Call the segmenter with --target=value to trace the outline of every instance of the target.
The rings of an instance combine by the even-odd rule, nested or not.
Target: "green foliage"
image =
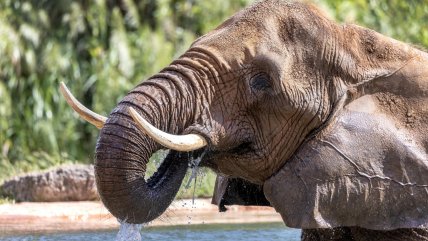
[[[197,175],[195,179],[190,180],[191,176],[191,171],[188,172],[177,195],[177,198],[182,199],[184,198],[189,199],[195,197],[211,197],[213,193],[216,178],[216,174],[210,170],[206,168],[202,168],[197,171]]]
[[[409,0],[405,1],[399,0],[391,0],[387,1],[381,0],[313,0],[314,3],[323,5],[327,12],[341,22],[356,23],[375,30],[391,37],[428,48],[428,0]]]

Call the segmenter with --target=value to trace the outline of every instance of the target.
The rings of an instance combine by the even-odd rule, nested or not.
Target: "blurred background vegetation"
[[[98,130],[80,119],[66,104],[58,90],[59,82],[64,81],[83,104],[96,112],[106,115],[126,93],[138,83],[161,69],[185,51],[193,40],[214,28],[236,11],[253,2],[253,0],[140,0],[55,0],[1,0],[0,6],[0,180],[28,171],[44,169],[64,163],[92,163],[94,148]],[[428,47],[428,0],[312,0],[316,5],[320,6],[333,18],[343,22],[352,22],[369,27],[392,37],[424,47]],[[208,172],[208,183],[211,188],[215,176]]]

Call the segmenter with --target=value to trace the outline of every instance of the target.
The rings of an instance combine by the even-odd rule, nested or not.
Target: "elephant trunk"
[[[190,124],[194,123],[197,107],[197,100],[192,100],[190,96],[195,96],[191,87],[181,78],[179,73],[160,73],[149,80],[138,86],[125,97],[112,112],[102,128],[96,147],[95,168],[95,173],[98,190],[103,203],[114,216],[129,223],[144,223],[149,222],[161,215],[171,203],[178,191],[187,170],[189,154],[184,152],[170,151],[155,174],[146,181],[145,176],[148,161],[152,154],[162,147],[158,144],[137,127],[129,111],[130,106],[149,122],[159,129],[171,133],[182,133]]]

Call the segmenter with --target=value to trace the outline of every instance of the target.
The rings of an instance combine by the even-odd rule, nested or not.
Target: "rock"
[[[28,174],[14,178],[5,182],[0,189],[2,189],[3,194],[13,197],[16,201],[20,202],[24,201],[37,202],[73,201],[86,201],[99,199],[96,188],[93,165],[67,165],[45,172]]]

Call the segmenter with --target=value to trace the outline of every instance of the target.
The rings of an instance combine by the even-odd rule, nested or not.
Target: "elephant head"
[[[68,96],[71,104],[85,118],[102,129],[96,147],[95,168],[97,185],[102,201],[115,217],[133,223],[148,222],[159,216],[170,204],[178,189],[188,166],[189,156],[202,157],[200,165],[210,167],[221,176],[215,192],[215,201],[219,204],[249,204],[272,205],[282,216],[287,225],[300,228],[321,228],[341,226],[359,226],[380,229],[419,226],[428,222],[428,164],[426,151],[428,147],[428,108],[428,54],[370,30],[354,25],[337,25],[310,5],[277,0],[267,0],[255,4],[237,13],[211,32],[197,39],[184,54],[164,69],[130,91],[107,118],[95,115]],[[163,146],[171,150],[157,171],[149,180],[145,181],[145,169],[150,156]],[[248,187],[247,191],[239,192],[240,187]]]

